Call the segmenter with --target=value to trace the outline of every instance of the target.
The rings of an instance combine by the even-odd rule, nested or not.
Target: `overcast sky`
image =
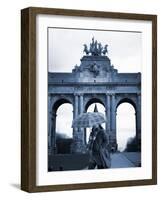
[[[80,65],[80,60],[83,56],[83,44],[87,44],[89,46],[93,37],[99,42],[101,42],[103,46],[108,43],[108,56],[111,60],[111,63],[117,68],[119,72],[141,72],[141,52],[142,48],[141,39],[141,33],[131,32],[106,31],[79,30],[69,29],[64,29],[48,28],[48,51],[49,55],[48,59],[49,71],[60,72],[71,72],[75,65]]]
[[[111,62],[118,71],[119,72],[130,72],[132,73],[137,72],[141,72],[142,60],[141,61],[142,53],[142,46],[141,33],[131,32],[104,31],[82,30],[64,29],[48,28],[48,70],[51,72],[71,72],[75,65],[80,65],[80,60],[83,56],[83,44],[87,44],[89,48],[89,45],[93,37],[104,46],[106,44],[108,44],[108,56],[111,60]],[[125,148],[128,138],[135,136],[135,112],[133,107],[129,103],[124,103],[118,107],[117,112],[117,137],[119,148],[119,150],[123,150]],[[56,128],[57,132],[64,133],[68,136],[72,138],[72,130],[71,125],[73,116],[72,113],[73,109],[71,105],[65,104],[60,106],[57,112],[57,121]],[[104,113],[105,109],[102,105],[97,104],[99,112]],[[94,104],[92,104],[87,111],[93,112]],[[89,134],[89,130],[87,130],[88,136]]]

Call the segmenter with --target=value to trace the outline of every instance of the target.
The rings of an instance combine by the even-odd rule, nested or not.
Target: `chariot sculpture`
[[[90,44],[90,47],[88,48],[87,44],[84,44],[84,48],[83,52],[85,52],[87,56],[88,55],[95,56],[99,56],[103,55],[105,56],[108,52],[107,48],[108,46],[107,44],[103,47],[101,43],[98,43],[98,41],[94,39],[94,38],[93,36],[92,41]]]

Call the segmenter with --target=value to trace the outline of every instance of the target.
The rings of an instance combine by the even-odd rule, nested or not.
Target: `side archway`
[[[118,149],[119,151],[123,151],[126,150],[128,141],[136,137],[136,124],[135,113],[135,109],[133,105],[129,103],[125,102],[124,102],[120,104],[119,105],[117,108],[117,115],[116,120],[117,124],[116,129],[116,134]]]
[[[122,151],[127,150],[127,143],[129,143],[129,141],[135,141],[135,146],[134,151],[137,151],[137,137],[138,139],[137,132],[137,103],[134,98],[127,98],[127,97],[119,100],[116,106],[116,111],[117,115],[116,119],[116,134],[117,138],[118,150]]]
[[[71,127],[73,116],[73,107],[72,102],[65,98],[61,98],[54,102],[54,103],[52,107],[51,115],[50,120],[51,120],[49,140],[49,148],[52,154],[61,153],[70,153],[70,149],[69,145],[64,145],[67,143],[71,143],[73,141],[69,141],[67,142],[67,140],[72,139],[71,136],[72,135],[71,132],[72,131]],[[68,123],[65,123],[66,120],[68,120]],[[61,146],[61,148],[58,147]],[[59,145],[58,143],[59,141]],[[63,149],[62,147],[63,145]]]
[[[117,101],[116,109],[117,111],[117,107],[121,104],[124,103],[128,103],[132,105],[134,108],[136,112],[137,106],[135,100],[131,98],[126,97],[124,98],[120,98],[118,102]]]

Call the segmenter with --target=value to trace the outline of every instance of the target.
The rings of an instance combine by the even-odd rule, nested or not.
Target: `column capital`
[[[106,96],[111,96],[111,93],[106,93]]]
[[[106,96],[115,96],[115,93],[109,92],[111,93],[106,93]]]
[[[79,96],[82,97],[84,96],[84,93],[79,93]]]
[[[79,95],[79,93],[75,93],[72,95],[77,96]]]
[[[81,92],[77,93],[74,93],[75,96],[83,96],[85,94],[83,93],[79,93]]]

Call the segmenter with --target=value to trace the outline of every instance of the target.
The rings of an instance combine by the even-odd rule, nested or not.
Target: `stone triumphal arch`
[[[48,141],[49,149],[51,153],[56,153],[56,116],[57,110],[59,106],[65,103],[70,103],[73,107],[73,120],[80,114],[87,111],[87,109],[90,104],[98,102],[102,104],[105,108],[107,120],[106,127],[106,131],[109,137],[110,144],[113,149],[117,149],[116,130],[116,115],[117,107],[122,103],[127,102],[134,106],[136,118],[136,138],[138,142],[138,148],[140,148],[141,140],[141,73],[118,73],[117,69],[115,69],[107,55],[107,45],[103,46],[93,38],[89,49],[85,43],[84,48],[85,55],[81,58],[81,62],[80,67],[76,65],[73,69],[71,73],[48,73]],[[71,146],[71,152],[76,153],[80,153],[84,152],[85,143],[84,134],[84,129],[73,128],[73,143]]]

